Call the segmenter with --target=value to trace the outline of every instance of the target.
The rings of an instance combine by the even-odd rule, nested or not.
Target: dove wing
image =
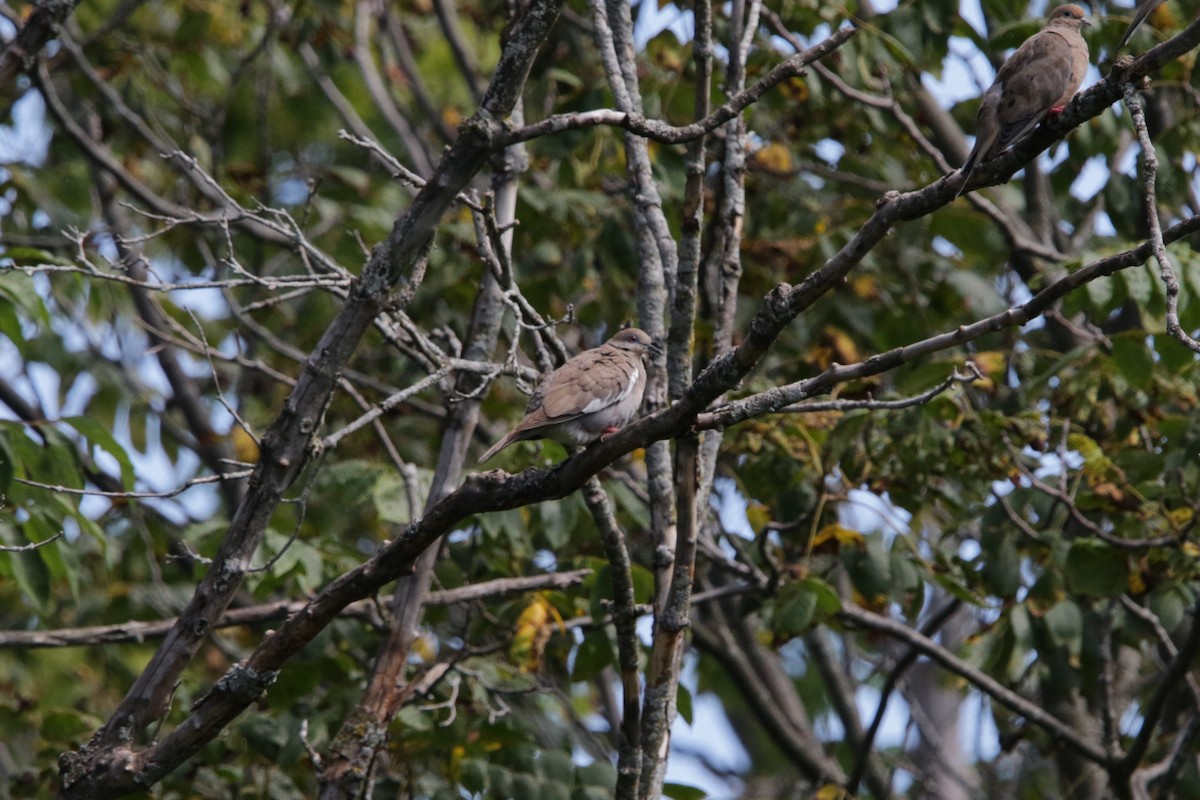
[[[1054,106],[1069,101],[1083,77],[1077,56],[1079,45],[1083,47],[1083,63],[1086,68],[1086,45],[1080,36],[1069,37],[1058,30],[1044,30],[1024,43],[1003,66],[997,77],[997,83],[1002,83],[1004,88],[997,111],[1000,125],[999,135],[994,146],[994,152],[1001,152],[1031,132]]]
[[[600,411],[621,401],[634,390],[642,366],[640,358],[616,348],[601,347],[579,354],[550,375],[535,391],[528,404],[526,416],[518,426],[517,431],[526,431],[570,421]]]

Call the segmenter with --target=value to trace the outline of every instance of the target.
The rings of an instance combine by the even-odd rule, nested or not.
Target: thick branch
[[[1004,329],[1023,325],[1045,312],[1053,303],[1092,280],[1108,276],[1122,269],[1143,264],[1153,253],[1153,244],[1147,240],[1137,247],[1093,262],[1051,284],[1025,303],[967,325],[875,355],[851,365],[834,365],[818,375],[738,400],[697,417],[696,428],[703,429],[726,427],[756,416],[781,410],[804,399],[828,391],[831,387],[852,380],[882,373],[922,356],[957,346]],[[1173,226],[1162,234],[1165,242],[1173,242],[1200,231],[1200,217],[1192,217]],[[812,282],[811,278],[799,287],[782,286],[773,291],[794,297]]]
[[[583,496],[596,524],[609,562],[613,594],[613,622],[616,633],[622,694],[622,712],[618,752],[618,777],[614,795],[617,800],[633,800],[637,797],[643,758],[640,730],[641,716],[639,675],[638,671],[640,647],[636,628],[638,616],[629,556],[624,533],[615,517],[611,503],[598,478],[592,478],[584,485]]]
[[[217,733],[232,715],[212,727],[184,725],[156,747],[136,756],[129,748],[137,734],[163,714],[178,677],[236,591],[275,509],[310,457],[310,444],[342,371],[364,333],[387,302],[390,290],[427,252],[434,230],[456,195],[485,162],[500,131],[500,123],[513,109],[537,51],[558,16],[562,0],[543,0],[532,5],[516,25],[479,111],[468,122],[408,211],[397,220],[388,238],[378,245],[343,307],[308,360],[280,415],[263,438],[260,461],[211,568],[178,621],[107,724],[84,749],[62,758],[63,797],[91,797],[115,794],[154,783]],[[235,669],[198,708],[197,714],[222,705],[219,698],[236,698],[237,707],[256,698],[273,676],[260,668]]]

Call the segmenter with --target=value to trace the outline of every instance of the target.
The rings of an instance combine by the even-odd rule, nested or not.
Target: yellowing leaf
[[[783,174],[790,173],[793,168],[791,152],[786,145],[779,143],[772,143],[758,149],[752,156],[752,164],[761,170],[776,174]]]
[[[540,595],[536,595],[519,617],[513,639],[509,652],[510,659],[521,666],[522,671],[534,672],[540,669],[542,656],[556,623],[560,629],[565,630],[563,619],[553,605]]]
[[[844,788],[838,786],[833,784],[826,784],[816,791],[812,796],[814,800],[842,800],[848,796]]]
[[[433,640],[429,636],[423,635],[416,638],[413,644],[412,651],[427,664],[435,661],[437,655]]]
[[[827,543],[836,542],[839,547],[847,545],[862,546],[865,540],[862,534],[854,530],[845,527],[837,523],[830,523],[822,528],[813,539],[813,548],[816,549]]]
[[[856,363],[862,359],[857,346],[849,335],[841,329],[833,326],[827,326],[825,332],[830,342],[835,357],[838,362],[844,364]]]
[[[987,376],[992,377],[1003,373],[1007,368],[1007,353],[998,351],[988,351],[975,354],[970,360]]]
[[[1114,466],[1105,454],[1099,444],[1086,435],[1078,433],[1071,433],[1068,437],[1068,446],[1078,452],[1083,458],[1083,472],[1092,483],[1101,480],[1114,470]]]
[[[252,436],[240,425],[234,425],[229,435],[234,447],[236,457],[240,462],[252,464],[257,463],[259,456],[259,446]]]
[[[1125,499],[1125,494],[1120,487],[1111,482],[1100,482],[1094,486],[1094,491],[1097,496],[1105,498],[1116,504],[1121,504]]]
[[[753,530],[756,532],[762,531],[765,526],[770,522],[772,517],[770,508],[764,504],[757,502],[751,502],[746,511],[747,517]]]
[[[799,77],[795,77],[781,83],[780,87],[783,93],[788,99],[798,102],[805,102],[809,97],[809,92],[807,84],[805,80]]]
[[[1171,510],[1167,514],[1167,518],[1171,526],[1177,529],[1182,528],[1187,525],[1192,521],[1194,514],[1192,509],[1187,507],[1183,507]]]
[[[864,274],[856,276],[849,281],[849,287],[852,293],[859,298],[868,299],[876,299],[878,296],[878,282],[874,276]],[[824,225],[822,221],[819,225]]]

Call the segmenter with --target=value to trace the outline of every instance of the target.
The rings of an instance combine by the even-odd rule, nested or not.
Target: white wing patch
[[[627,383],[616,397],[598,397],[594,398],[581,410],[580,414],[587,414],[594,413],[621,402],[632,392],[639,378],[640,372],[639,367],[634,367],[630,375]]]

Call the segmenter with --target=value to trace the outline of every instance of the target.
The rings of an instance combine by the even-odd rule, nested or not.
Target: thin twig
[[[1180,323],[1178,307],[1181,288],[1173,266],[1166,252],[1157,206],[1156,185],[1158,162],[1155,148],[1148,131],[1140,95],[1132,82],[1123,83],[1124,103],[1130,112],[1142,153],[1143,198],[1150,239],[1155,259],[1159,266],[1160,277],[1165,287],[1166,301],[1166,327],[1169,334],[1194,352],[1200,353],[1200,342],[1184,331]]]
[[[50,544],[65,535],[63,531],[59,532],[44,540],[23,545],[0,545],[0,552],[16,553],[33,551]]]

